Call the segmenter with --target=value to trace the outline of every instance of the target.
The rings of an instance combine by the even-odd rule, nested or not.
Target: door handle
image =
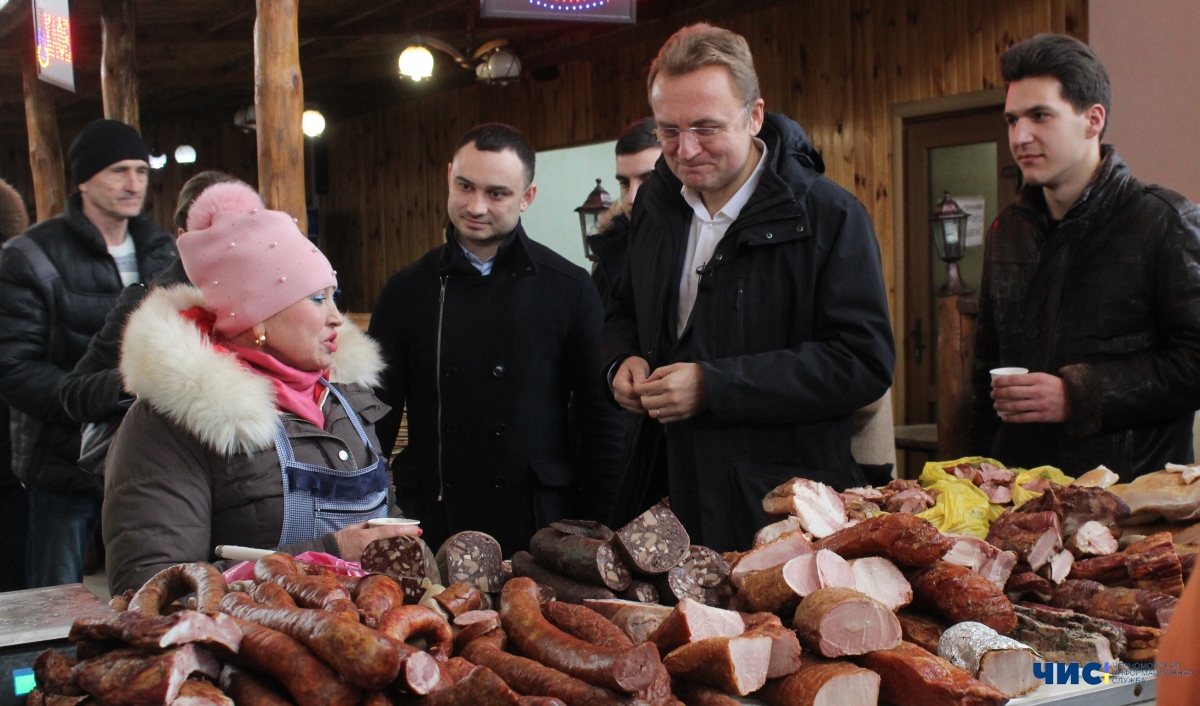
[[[915,362],[919,364],[922,363],[923,353],[926,347],[923,340],[922,324],[922,320],[919,316],[915,321],[914,327],[909,336],[912,342],[915,356]]]

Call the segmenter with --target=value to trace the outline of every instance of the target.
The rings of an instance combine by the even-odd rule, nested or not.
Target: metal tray
[[[69,585],[0,593],[0,647],[61,639],[68,635],[72,623],[78,618],[111,614],[113,610],[81,584]]]

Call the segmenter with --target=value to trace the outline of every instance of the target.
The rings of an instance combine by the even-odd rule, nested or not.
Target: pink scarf
[[[324,387],[317,382],[326,375],[327,371],[306,372],[290,367],[271,355],[256,348],[240,346],[223,338],[211,328],[216,316],[199,306],[180,313],[186,318],[192,321],[209,337],[216,349],[234,353],[242,364],[253,372],[268,379],[275,389],[277,408],[292,413],[312,423],[320,429],[324,429],[324,416],[319,403],[324,394]]]

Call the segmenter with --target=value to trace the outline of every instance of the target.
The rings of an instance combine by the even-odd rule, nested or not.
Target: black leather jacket
[[[988,233],[977,336],[970,450],[991,455],[1011,466],[1053,465],[1074,476],[1104,464],[1127,481],[1137,476],[1192,459],[1192,419],[1200,405],[1200,210],[1177,193],[1138,182],[1112,148],[1104,145],[1100,170],[1079,200],[1054,230],[1040,188],[1025,188],[1017,203],[1002,212]],[[992,406],[989,369],[1012,365],[1061,376],[1065,381],[1073,417],[1065,424],[1002,424]]]
[[[59,402],[59,385],[86,351],[91,338],[103,325],[106,314],[115,305],[123,287],[119,273],[98,229],[84,216],[80,193],[70,196],[64,214],[35,225],[26,232],[45,252],[60,274],[54,288],[58,320],[53,321],[40,294],[37,277],[25,256],[14,248],[5,248],[0,255],[0,399],[22,414],[13,417],[21,428],[40,426],[30,458],[13,459],[14,469],[28,466],[26,484],[54,492],[100,498],[102,490],[100,479],[77,468],[80,443],[79,424],[71,420]],[[174,240],[145,213],[129,220],[129,233],[134,241],[142,282],[148,282],[176,258]]]

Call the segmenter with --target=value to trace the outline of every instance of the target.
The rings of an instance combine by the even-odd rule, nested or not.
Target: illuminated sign
[[[39,79],[73,92],[75,88],[73,56],[71,44],[71,31],[68,4],[68,0],[33,0],[33,17],[36,57]]]
[[[632,23],[636,21],[636,0],[482,0],[482,8],[481,15],[486,18],[511,18],[560,21],[578,21]]]

